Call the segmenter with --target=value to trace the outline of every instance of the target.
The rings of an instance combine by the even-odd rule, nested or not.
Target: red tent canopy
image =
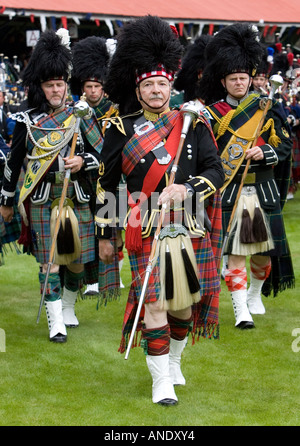
[[[89,0],[85,2],[81,0],[52,0],[48,2],[43,2],[36,0],[3,0],[2,13],[18,10],[29,12],[38,15],[45,13],[53,13],[63,15],[77,14],[81,15],[92,14],[93,18],[118,18],[123,19],[141,16],[148,14],[156,15],[171,20],[195,21],[220,22],[246,21],[257,23],[280,24],[299,25],[300,19],[300,0],[253,0],[249,3],[249,0],[189,0],[185,2],[178,0],[163,1],[159,0],[142,1],[138,0],[111,0],[107,1],[95,0]]]

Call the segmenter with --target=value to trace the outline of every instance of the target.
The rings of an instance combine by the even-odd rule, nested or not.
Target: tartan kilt
[[[37,205],[30,202],[30,223],[32,234],[33,243],[32,244],[32,253],[36,258],[37,262],[42,263],[40,264],[48,263],[51,245],[50,223],[51,215],[51,207],[52,201],[61,196],[62,190],[62,184],[51,184],[49,198],[47,202],[43,204]],[[72,263],[80,263],[84,264],[93,261],[95,258],[95,244],[94,219],[89,207],[89,203],[79,203],[75,197],[75,190],[72,182],[70,182],[67,191],[67,197],[72,199],[74,206],[74,212],[78,220],[81,245],[81,256]]]
[[[98,239],[95,239],[95,260],[92,261],[85,264],[85,275],[84,284],[91,284],[98,283],[99,287],[99,294],[98,298],[100,303],[114,300],[120,296],[120,282],[119,263],[119,259],[117,243],[116,228],[112,228],[112,233],[111,242],[114,247],[114,256],[112,264],[106,264],[99,259]]]
[[[18,210],[17,204],[19,196],[19,190],[16,191],[15,202],[13,206],[14,212],[14,213],[12,221],[8,223],[3,221],[2,217],[1,216],[0,233],[0,240],[2,245],[17,241],[19,239],[21,231],[21,217]]]
[[[218,315],[220,284],[220,277],[216,265],[214,254],[211,245],[210,234],[207,232],[203,238],[191,238],[197,262],[200,287],[201,299],[197,304],[193,305],[193,319],[197,324],[194,323],[194,334],[200,325],[199,320],[201,314],[204,319],[202,325],[207,327],[211,323],[216,327],[218,324]],[[125,350],[133,324],[138,304],[138,299],[141,293],[144,277],[150,254],[153,240],[153,235],[143,240],[143,245],[142,252],[138,254],[134,253],[129,255],[132,277],[132,284],[130,290],[124,316],[122,332],[122,337],[119,350],[122,354]],[[158,259],[151,273],[145,297],[145,303],[155,302],[159,299],[160,289],[160,282],[159,259]],[[138,334],[142,327],[142,322],[144,315],[144,307],[142,307],[133,347],[137,345]],[[208,330],[204,330],[206,335]]]

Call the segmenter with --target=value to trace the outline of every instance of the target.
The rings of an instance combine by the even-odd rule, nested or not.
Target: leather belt
[[[266,181],[271,180],[274,178],[274,174],[273,169],[267,169],[269,170],[254,172],[248,172],[245,178],[244,184],[251,184],[260,183]],[[233,183],[240,183],[242,179],[242,174],[236,174],[233,180],[232,179]]]
[[[65,175],[65,171],[58,171],[56,172],[49,172],[44,176],[45,181],[54,184],[62,184],[64,181]]]

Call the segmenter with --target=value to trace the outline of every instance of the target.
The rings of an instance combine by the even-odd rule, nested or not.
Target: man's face
[[[235,99],[238,100],[244,97],[247,93],[251,84],[251,80],[250,76],[246,73],[233,73],[228,75],[223,79],[221,81],[223,85],[226,89],[229,95],[230,96]]]
[[[261,93],[263,89],[264,91],[267,90],[267,86],[268,82],[267,78],[263,76],[255,76],[252,80],[253,85],[254,89],[260,93]]]
[[[155,113],[161,113],[169,107],[170,96],[171,92],[171,85],[168,79],[162,76],[155,76],[143,80],[140,82],[136,90],[137,97],[143,108],[148,111]]]
[[[66,98],[67,90],[67,84],[62,80],[49,80],[42,83],[41,87],[45,95],[47,100],[51,107],[55,108],[59,107],[64,104]]]
[[[92,81],[86,81],[84,84],[83,89],[83,93],[87,94],[86,95],[86,99],[88,103],[91,107],[94,107],[98,105],[101,101],[103,99],[104,93],[102,85],[98,82]]]
[[[4,96],[3,92],[0,92],[0,106],[2,106],[4,102]]]

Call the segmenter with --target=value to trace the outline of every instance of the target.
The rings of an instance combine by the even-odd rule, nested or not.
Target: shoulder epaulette
[[[144,110],[139,110],[139,111],[125,115],[119,116],[114,116],[108,119],[108,120],[111,124],[115,125],[120,132],[126,136],[126,132],[124,127],[123,120],[130,117],[134,117],[142,113],[143,111]]]

